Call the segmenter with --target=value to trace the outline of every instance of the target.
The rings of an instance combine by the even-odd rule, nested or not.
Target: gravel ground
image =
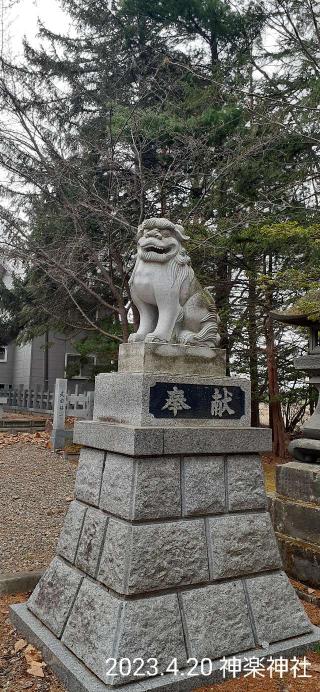
[[[50,450],[30,444],[17,444],[0,448],[0,573],[14,573],[44,568],[50,561],[53,556],[65,514],[73,497],[76,469],[76,463],[65,460],[60,456]]]

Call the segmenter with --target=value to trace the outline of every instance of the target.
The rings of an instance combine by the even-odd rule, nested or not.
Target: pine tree
[[[222,323],[223,346],[227,348],[229,372],[250,372],[252,392],[252,423],[259,423],[259,401],[267,392],[266,363],[269,367],[269,393],[272,427],[281,429],[281,398],[285,384],[280,376],[281,397],[277,392],[277,360],[281,361],[280,331],[266,320],[268,311],[294,295],[289,280],[285,289],[278,281],[278,273],[292,271],[298,244],[282,231],[290,221],[307,230],[318,220],[317,187],[317,149],[319,126],[316,116],[318,80],[316,67],[309,53],[316,50],[316,27],[309,5],[270,0],[263,9],[262,4],[241,2],[236,10],[230,2],[219,0],[194,0],[153,2],[146,0],[112,1],[64,0],[64,6],[74,21],[74,36],[55,35],[40,26],[43,47],[36,50],[25,44],[26,62],[19,68],[4,62],[1,90],[4,106],[18,125],[19,138],[4,124],[0,147],[0,162],[10,177],[2,190],[8,198],[0,211],[12,253],[25,263],[28,302],[20,309],[25,338],[50,328],[87,330],[90,345],[93,338],[114,344],[127,339],[130,329],[128,314],[131,306],[128,275],[133,264],[136,226],[146,216],[163,214],[183,223],[192,238],[188,247],[194,265],[204,284],[214,284]],[[265,26],[283,22],[288,31],[272,52],[266,51],[260,36]],[[281,229],[282,246],[270,231],[267,242],[264,228]],[[292,17],[302,36],[302,48],[290,21]],[[295,294],[301,295],[307,281],[302,276]],[[301,260],[309,272],[312,264],[304,253]],[[303,23],[313,31],[310,44]],[[270,72],[266,65],[271,61],[278,61]],[[261,277],[268,275],[268,282],[261,284]],[[303,75],[308,70],[307,88]],[[294,71],[288,66],[293,58]]]

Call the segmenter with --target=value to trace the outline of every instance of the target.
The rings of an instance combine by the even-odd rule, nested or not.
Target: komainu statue
[[[152,218],[144,221],[138,229],[137,256],[136,263],[130,281],[132,299],[140,313],[140,325],[138,331],[130,336],[130,341],[167,342],[218,347],[220,342],[218,330],[219,320],[214,300],[208,288],[203,289],[195,276],[187,252],[181,243],[189,239],[182,226],[175,224],[164,218]]]

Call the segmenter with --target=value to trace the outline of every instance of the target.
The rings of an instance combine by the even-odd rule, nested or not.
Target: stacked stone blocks
[[[186,667],[188,658],[217,658],[268,644],[284,637],[293,637],[310,631],[310,625],[281,567],[279,553],[268,513],[260,459],[256,454],[196,455],[152,457],[133,457],[86,448],[82,450],[76,482],[75,501],[71,503],[57,549],[57,555],[29,601],[28,607],[74,654],[102,680],[106,682],[106,658],[158,658],[159,671],[164,671],[174,656],[180,668]],[[121,684],[121,678],[112,678],[107,684]],[[283,613],[283,602],[288,605]]]
[[[287,571],[292,577],[316,587],[320,587],[320,465],[293,461],[277,467],[276,482],[276,493],[271,499],[271,509],[275,531],[280,547],[281,554]]]

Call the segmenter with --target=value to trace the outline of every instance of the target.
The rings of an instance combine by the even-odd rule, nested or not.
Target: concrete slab
[[[44,659],[64,685],[71,692],[106,692],[112,688],[98,680],[96,676],[89,672],[87,668],[28,610],[25,604],[11,606],[11,619],[18,632],[41,651]],[[194,671],[195,675],[189,676],[184,671],[179,672],[179,677],[171,674],[149,678],[145,681],[121,684],[121,692],[150,692],[154,690],[158,692],[187,692],[200,686],[208,686],[223,681],[223,674],[221,670],[221,660],[212,662],[211,675],[202,675],[199,667]],[[266,649],[249,650],[238,655],[238,659],[272,657],[277,658],[281,656],[288,658],[297,655],[302,655],[318,646],[320,641],[320,628],[314,627],[311,633],[273,644]]]
[[[166,428],[163,430],[164,440],[164,454],[239,454],[255,452],[263,452],[270,451],[272,447],[272,431],[268,429],[256,428],[229,429],[221,428],[216,428],[215,430],[194,428],[190,426],[189,428],[182,428],[174,430]]]
[[[0,595],[5,595],[28,592],[33,590],[41,578],[45,570],[40,570],[38,571],[28,572],[24,572],[13,574],[0,574]]]
[[[246,454],[271,451],[272,445],[272,433],[270,429],[258,428],[222,428],[209,429],[190,425],[176,429],[165,427],[160,428],[148,427],[138,427],[110,422],[94,421],[78,421],[75,426],[74,442],[89,447],[132,456],[157,456],[177,454],[191,455],[198,454]]]

